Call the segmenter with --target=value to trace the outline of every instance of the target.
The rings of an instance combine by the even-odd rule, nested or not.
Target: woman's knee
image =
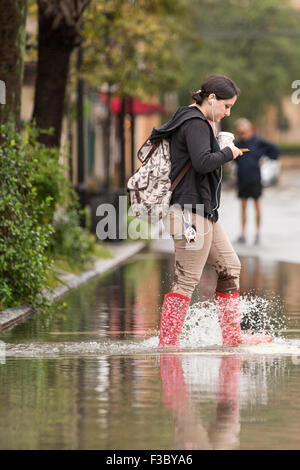
[[[176,292],[191,297],[195,287],[200,283],[201,273],[195,273],[186,271],[179,261],[176,261],[175,268],[174,278],[172,286],[172,292]]]
[[[217,269],[217,274],[218,278],[217,283],[217,291],[226,294],[231,294],[239,290],[240,286],[240,277],[241,265],[240,261],[237,256],[230,265],[224,266]]]
[[[193,286],[189,286],[185,284],[181,284],[179,283],[173,282],[171,289],[171,292],[181,294],[191,298],[194,290],[194,288]]]

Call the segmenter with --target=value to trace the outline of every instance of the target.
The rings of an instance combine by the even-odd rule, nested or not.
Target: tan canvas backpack
[[[170,148],[169,140],[164,138],[158,142],[152,143],[149,138],[139,150],[137,156],[142,164],[128,181],[127,186],[131,208],[134,216],[150,223],[155,223],[167,215],[172,193],[178,184],[191,166],[190,160],[181,171],[172,184],[170,178],[171,167]]]

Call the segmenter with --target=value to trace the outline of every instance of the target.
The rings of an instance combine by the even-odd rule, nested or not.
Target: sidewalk
[[[105,245],[114,256],[114,258],[108,259],[98,259],[96,262],[93,270],[86,271],[78,275],[64,272],[60,272],[60,277],[66,285],[60,285],[55,288],[52,294],[46,292],[46,297],[52,302],[60,298],[72,289],[76,288],[85,283],[89,280],[103,273],[115,268],[145,248],[145,243],[141,242],[135,242],[129,243],[123,242],[121,243],[107,243]],[[20,306],[22,307],[7,309],[1,312],[0,313],[0,332],[15,325],[17,323],[24,320],[34,312],[31,306]]]
[[[254,205],[251,199],[248,204],[247,233],[247,243],[243,245],[235,243],[240,233],[240,202],[237,197],[235,189],[225,189],[223,186],[220,213],[220,219],[224,227],[238,254],[242,256],[254,256],[272,260],[300,263],[300,169],[290,169],[282,171],[280,179],[279,185],[265,189],[261,201],[262,213],[261,244],[254,247],[253,242],[255,235],[255,218]],[[155,251],[173,252],[173,243],[171,239],[166,240],[153,240],[152,247]]]
[[[265,188],[261,201],[262,215],[261,238],[261,244],[258,246],[253,246],[253,242],[255,235],[255,218],[254,203],[250,200],[248,204],[247,219],[247,243],[243,245],[233,243],[238,255],[256,256],[267,259],[297,263],[300,263],[300,201],[299,197],[300,189],[300,169],[282,171],[278,185],[270,188]],[[236,240],[240,233],[240,201],[237,199],[235,190],[223,191],[221,206],[220,217],[228,235],[232,242]]]

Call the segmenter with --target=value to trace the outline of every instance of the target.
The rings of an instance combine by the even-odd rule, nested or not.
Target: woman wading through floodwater
[[[272,341],[272,337],[247,335],[241,331],[239,309],[239,292],[240,262],[218,218],[222,173],[222,165],[244,154],[232,143],[221,150],[215,135],[215,123],[230,115],[230,111],[237,99],[240,90],[231,79],[223,75],[211,75],[203,82],[200,90],[193,94],[194,103],[189,106],[180,107],[168,122],[152,132],[150,140],[154,143],[156,139],[166,138],[170,139],[171,166],[171,181],[173,182],[187,162],[191,160],[192,165],[173,192],[168,218],[164,222],[173,238],[175,249],[175,272],[171,292],[165,295],[161,316],[159,347],[179,346],[179,337],[193,292],[200,280],[204,266],[207,262],[215,268],[217,275],[216,297],[223,342],[227,346],[236,346],[240,344],[253,344]],[[198,207],[202,207],[202,216],[199,212]],[[212,129],[209,119],[214,124]],[[186,211],[187,204],[190,210]]]

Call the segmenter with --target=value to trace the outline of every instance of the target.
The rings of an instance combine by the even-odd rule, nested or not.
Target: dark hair
[[[229,99],[237,95],[239,95],[240,91],[236,84],[228,77],[224,75],[216,75],[211,75],[206,78],[201,85],[201,89],[197,91],[192,93],[192,98],[200,105],[203,103],[204,99],[208,97],[211,93],[215,94],[217,99]]]

